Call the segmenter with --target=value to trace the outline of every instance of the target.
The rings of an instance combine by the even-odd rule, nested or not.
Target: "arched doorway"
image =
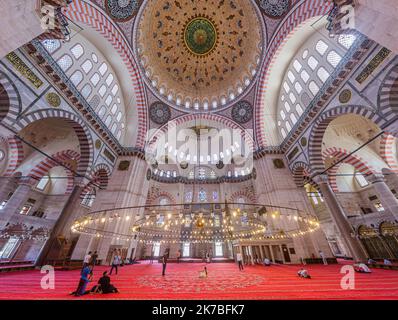
[[[383,241],[379,236],[377,232],[374,228],[364,225],[363,225],[358,228],[358,233],[359,237],[367,252],[369,257],[373,259],[379,259],[390,258],[390,253]]]
[[[380,226],[380,233],[383,240],[389,248],[394,257],[394,258],[398,259],[398,226],[389,222],[383,222]]]

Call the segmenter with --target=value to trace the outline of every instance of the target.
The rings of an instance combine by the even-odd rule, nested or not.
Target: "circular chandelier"
[[[320,225],[316,217],[309,215],[298,209],[259,204],[229,203],[185,203],[183,204],[137,206],[92,212],[76,220],[71,227],[72,231],[81,234],[85,234],[101,238],[109,238],[128,241],[136,240],[142,243],[182,243],[186,242],[197,243],[228,242],[274,239],[287,239],[302,236],[317,230]],[[129,233],[108,232],[106,224],[120,221],[129,224]]]

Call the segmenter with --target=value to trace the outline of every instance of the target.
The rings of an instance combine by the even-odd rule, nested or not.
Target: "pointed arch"
[[[30,124],[37,121],[50,118],[55,119],[60,119],[65,121],[69,123],[73,128],[79,141],[80,153],[80,159],[78,167],[76,171],[79,175],[86,176],[91,168],[93,160],[94,148],[91,133],[84,121],[81,118],[74,114],[64,110],[45,109],[27,114],[16,122],[13,126],[15,130],[19,131],[21,130]]]
[[[330,123],[335,119],[342,115],[353,114],[361,116],[372,121],[381,128],[385,124],[386,120],[378,115],[372,109],[362,106],[348,105],[346,106],[340,106],[329,110],[323,113],[315,122],[311,130],[310,134],[308,147],[309,161],[312,176],[320,173],[325,170],[322,153],[322,143],[325,132]]]

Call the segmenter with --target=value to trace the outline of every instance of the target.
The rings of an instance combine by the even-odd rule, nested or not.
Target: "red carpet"
[[[39,286],[42,275],[39,271],[19,271],[0,274],[0,299],[146,299],[288,299],[398,299],[398,271],[374,269],[372,274],[361,274],[355,273],[355,290],[341,290],[340,281],[343,275],[339,273],[342,265],[310,265],[306,267],[313,279],[300,279],[296,273],[300,266],[275,265],[270,267],[256,266],[247,266],[244,271],[240,272],[234,263],[217,263],[208,265],[209,277],[204,279],[199,279],[199,271],[203,269],[204,263],[168,264],[165,278],[161,276],[161,265],[156,263],[152,265],[146,263],[121,267],[118,275],[111,275],[112,282],[122,293],[105,295],[89,295],[79,298],[67,295],[76,289],[79,277],[79,271],[55,271],[55,290],[44,290]],[[94,282],[89,285],[89,289],[97,282],[103,270],[110,269],[106,267],[96,267],[94,274]]]

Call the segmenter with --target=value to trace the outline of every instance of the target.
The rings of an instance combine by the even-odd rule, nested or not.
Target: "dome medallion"
[[[185,28],[184,34],[184,42],[187,48],[191,53],[196,55],[201,56],[208,54],[215,48],[217,41],[217,33],[216,28],[212,22],[208,19],[204,17],[198,17],[193,19],[188,22]]]
[[[119,22],[129,21],[133,16],[134,17],[139,8],[141,0],[106,0],[105,2],[105,6],[108,13],[113,19]]]
[[[228,108],[242,98],[252,86],[263,57],[264,27],[260,9],[253,0],[213,1],[215,0],[184,1],[148,0],[143,2],[135,21],[134,32],[134,49],[139,62],[141,74],[148,87],[161,102],[180,110],[194,112],[209,112]]]

